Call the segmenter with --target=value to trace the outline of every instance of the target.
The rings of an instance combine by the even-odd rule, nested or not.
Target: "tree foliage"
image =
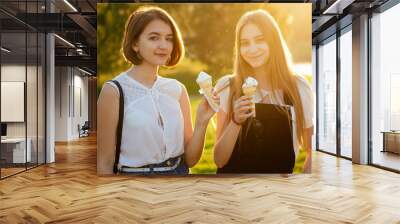
[[[184,84],[189,84],[190,80],[194,81],[194,77],[200,70],[205,70],[216,78],[232,72],[234,37],[235,26],[241,15],[250,10],[265,8],[277,21],[292,53],[295,62],[311,62],[311,15],[310,4],[244,4],[240,3],[222,4],[188,4],[181,3],[179,4],[145,4],[149,5],[156,5],[166,10],[175,19],[182,33],[186,50],[185,60],[174,69],[161,69],[160,73],[175,77],[180,77],[185,80]],[[104,81],[113,77],[130,66],[123,58],[121,52],[121,44],[125,23],[131,13],[144,4],[98,4],[98,66],[100,87]]]

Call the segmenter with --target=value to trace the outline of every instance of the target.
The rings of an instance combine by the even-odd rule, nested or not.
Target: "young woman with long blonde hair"
[[[224,76],[217,82],[216,90],[220,92],[221,109],[217,114],[217,140],[214,150],[214,159],[218,169],[217,173],[292,173],[297,152],[301,148],[305,149],[307,155],[304,165],[304,172],[310,172],[311,166],[311,141],[313,130],[313,117],[314,99],[312,90],[305,79],[292,71],[291,56],[277,24],[271,15],[266,10],[256,10],[245,13],[239,20],[236,27],[234,70],[233,75]],[[246,77],[252,77],[257,80],[258,86],[254,97],[242,95],[242,86]],[[255,101],[255,115],[252,105]]]

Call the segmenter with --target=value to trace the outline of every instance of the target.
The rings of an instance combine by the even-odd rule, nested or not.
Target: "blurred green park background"
[[[132,65],[125,61],[121,53],[121,45],[125,23],[131,13],[141,6],[157,6],[167,11],[175,20],[181,32],[185,46],[185,58],[176,66],[172,68],[162,67],[158,73],[162,76],[177,79],[185,85],[189,93],[192,107],[193,119],[198,104],[201,98],[198,93],[198,87],[195,80],[200,71],[205,71],[213,76],[214,84],[221,76],[232,73],[233,59],[234,33],[236,23],[241,15],[248,11],[258,9],[265,9],[274,17],[278,24],[290,50],[294,64],[294,70],[299,74],[303,75],[311,82],[311,4],[306,3],[290,4],[278,3],[270,4],[260,3],[216,3],[212,4],[198,3],[139,4],[135,3],[98,3],[97,7],[98,17],[97,27],[98,69],[98,94],[106,81],[111,79],[129,68]],[[211,123],[208,128],[205,146],[202,157],[198,164],[191,169],[191,173],[215,173],[216,167],[213,161],[213,153],[212,149],[215,141],[215,129]],[[298,156],[294,172],[300,172],[305,156],[301,151]]]

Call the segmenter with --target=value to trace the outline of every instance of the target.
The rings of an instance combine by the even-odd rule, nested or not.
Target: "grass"
[[[190,173],[193,174],[215,174],[217,169],[217,168],[214,162],[213,155],[213,149],[215,141],[216,130],[212,124],[211,125],[212,121],[208,125],[206,134],[205,147],[203,151],[202,155],[199,161],[195,166],[190,169]],[[194,122],[197,108],[199,103],[200,103],[201,97],[194,95],[193,97],[193,95],[189,97],[191,100],[192,114],[193,124]]]
[[[195,166],[190,169],[190,174],[215,174],[217,169],[217,168],[214,162],[213,155],[213,149],[215,141],[215,133],[216,131],[214,126],[211,121],[207,129],[206,135],[205,146],[201,157],[199,161]],[[302,150],[300,150],[297,157],[294,169],[294,173],[302,173],[302,167],[306,157],[306,153]],[[194,123],[197,107],[201,99],[202,98],[197,95],[190,96],[191,102],[193,123]]]

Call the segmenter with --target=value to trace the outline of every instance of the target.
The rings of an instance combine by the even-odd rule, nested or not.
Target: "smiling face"
[[[156,66],[161,66],[167,64],[173,50],[173,32],[170,26],[165,22],[161,20],[157,19],[152,21],[148,24],[140,35],[137,41],[133,45],[133,50],[141,55],[143,59],[143,63],[147,63]]]
[[[241,57],[253,68],[258,68],[266,64],[269,58],[270,54],[269,46],[265,37],[258,27],[255,24],[249,23],[244,25],[240,33],[239,48]]]

